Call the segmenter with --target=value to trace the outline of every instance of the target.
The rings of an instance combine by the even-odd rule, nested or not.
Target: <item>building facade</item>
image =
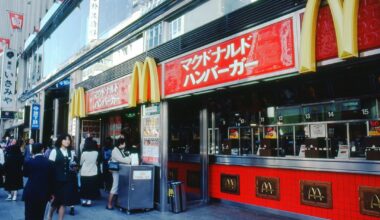
[[[343,6],[334,1],[325,2],[284,0],[280,1],[217,1],[178,1],[150,0],[142,1],[94,0],[72,1],[66,0],[58,7],[49,26],[29,45],[25,47],[24,56],[28,81],[20,101],[25,102],[38,93],[44,113],[40,123],[45,134],[39,133],[44,142],[53,134],[68,132],[75,136],[77,149],[82,138],[90,134],[101,144],[106,137],[117,138],[122,134],[128,137],[130,143],[140,147],[142,162],[156,166],[156,205],[161,210],[167,210],[167,181],[179,180],[184,183],[188,201],[206,203],[214,200],[225,201],[281,211],[286,214],[338,219],[372,219],[380,215],[379,110],[380,73],[376,67],[380,56],[380,2],[375,0],[344,1]],[[33,57],[41,53],[41,72],[32,71],[35,65]]]

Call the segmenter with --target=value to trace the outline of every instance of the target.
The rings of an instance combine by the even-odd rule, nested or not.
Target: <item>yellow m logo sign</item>
[[[357,23],[359,0],[327,0],[333,17],[338,49],[338,56],[344,59],[358,56],[358,47],[357,43],[358,39],[357,34]],[[316,40],[316,34],[317,20],[320,4],[320,0],[308,0],[302,24],[301,36],[300,65],[299,71],[302,73],[309,72],[316,72],[316,60],[315,56],[316,52],[315,48]]]
[[[129,90],[129,104],[128,102],[129,107],[135,107],[139,103],[144,103],[148,101],[155,103],[160,102],[160,96],[159,81],[157,71],[157,66],[155,61],[153,58],[147,57],[144,62],[145,63],[139,62],[135,63],[131,77],[131,84]]]

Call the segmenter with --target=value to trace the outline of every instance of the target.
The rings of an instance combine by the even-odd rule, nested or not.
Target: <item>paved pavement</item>
[[[231,205],[216,203],[205,206],[190,206],[186,212],[176,214],[168,212],[162,213],[154,210],[146,212],[133,213],[129,215],[118,210],[114,210],[110,211],[105,209],[106,199],[106,195],[103,195],[102,199],[94,202],[93,207],[82,207],[80,206],[76,207],[76,216],[65,215],[65,220],[71,220],[75,219],[79,220],[83,220],[87,219],[92,220],[116,220],[125,219],[132,220],[136,219],[143,220],[177,220],[175,219],[184,220],[190,220],[194,219],[199,220],[244,220],[294,220],[291,218],[270,214],[241,207],[229,206]],[[6,193],[2,190],[0,190],[0,220],[20,220],[24,219],[24,203],[20,201],[21,195],[21,191],[19,191],[18,201],[5,201]],[[57,215],[53,218],[57,220]]]

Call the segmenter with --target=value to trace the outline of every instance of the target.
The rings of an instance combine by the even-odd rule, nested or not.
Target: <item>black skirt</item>
[[[76,177],[77,179],[76,175],[72,174],[69,179],[69,180],[64,182],[58,181],[55,183],[55,187],[54,194],[55,198],[52,204],[53,207],[65,206],[69,206],[76,205],[80,204],[80,199],[79,195],[77,182]]]
[[[81,198],[84,199],[93,200],[99,198],[100,194],[99,189],[99,180],[97,175],[93,176],[82,176],[81,179],[81,186],[80,190]]]

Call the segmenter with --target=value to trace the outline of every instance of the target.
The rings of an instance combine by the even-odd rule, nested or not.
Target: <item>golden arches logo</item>
[[[229,190],[234,190],[236,189],[236,185],[235,181],[231,178],[226,178],[224,182],[224,187]]]
[[[147,57],[144,62],[145,63],[140,62],[136,62],[134,66],[133,71],[131,75],[131,82],[129,90],[129,101],[128,103],[129,107],[135,107],[139,103],[144,103],[148,101],[155,103],[160,102],[160,93],[159,82],[156,63],[154,59],[150,57]]]
[[[358,16],[359,0],[344,0],[344,2],[340,0],[327,0],[332,14],[337,41],[338,51],[338,56],[344,59],[358,56],[358,47],[357,24]],[[310,72],[316,72],[316,60],[315,56],[316,52],[315,48],[316,40],[316,36],[317,18],[321,0],[308,0],[303,18],[301,34],[300,66],[299,70],[301,73]]]
[[[273,194],[274,192],[274,190],[271,183],[270,182],[266,182],[264,181],[261,185],[261,193],[266,193]]]
[[[370,206],[372,210],[373,209],[376,207],[379,209],[380,209],[380,199],[378,195],[377,194],[374,194],[374,196],[372,198]]]
[[[308,192],[308,199],[311,200],[309,199],[318,200],[318,198],[320,202],[321,201],[325,198],[322,194],[320,188],[316,187],[310,187],[309,191]]]

